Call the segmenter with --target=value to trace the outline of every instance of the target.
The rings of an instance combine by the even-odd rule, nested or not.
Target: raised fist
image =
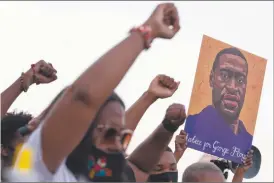
[[[49,83],[57,79],[57,74],[56,76],[57,71],[53,68],[52,64],[48,63],[47,63],[43,60],[39,60],[34,66],[33,64],[33,68],[29,69],[29,71],[27,71],[26,75],[29,79],[31,81],[31,85],[33,83],[39,84],[43,83],[41,84]]]
[[[176,136],[175,143],[175,151],[178,152],[184,152],[186,150],[187,146],[187,135],[185,131],[183,130],[181,130],[179,135]]]
[[[178,88],[180,82],[178,82],[174,81],[174,79],[168,76],[164,75],[157,75],[152,81],[149,87],[148,92],[156,98],[167,98],[172,96]]]
[[[180,104],[173,104],[169,106],[166,112],[165,119],[169,120],[172,124],[179,127],[180,126],[183,124],[186,118],[186,114],[184,105]]]
[[[173,3],[161,3],[163,4],[159,4],[149,18],[145,23],[145,25],[147,25],[151,26],[152,30],[152,34],[153,38],[157,38],[155,37],[170,39],[178,32],[180,28],[179,21],[179,16],[176,8]]]

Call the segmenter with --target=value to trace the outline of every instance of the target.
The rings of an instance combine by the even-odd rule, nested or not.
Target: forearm
[[[127,128],[132,130],[133,131],[135,130],[139,122],[146,111],[150,106],[151,105],[157,100],[157,98],[147,92],[146,92],[129,108],[126,112],[126,122]]]
[[[20,79],[19,77],[15,82],[4,91],[1,94],[1,118],[3,118],[12,104],[21,93],[22,92],[21,88],[21,84]]]
[[[144,40],[140,34],[136,32],[132,34],[116,46],[110,50],[91,66],[73,83],[73,87],[87,99],[87,102],[91,102],[95,107],[99,107],[110,94],[119,83],[122,79],[137,57],[144,49]]]
[[[184,153],[184,151],[175,151],[174,154],[177,164],[183,155]]]
[[[241,168],[237,168],[233,178],[232,182],[242,182],[244,177],[244,173],[245,173],[243,169]]]
[[[163,153],[170,142],[172,138],[173,134],[165,129],[161,123],[154,132],[143,142],[132,152],[128,159],[128,160],[135,165],[140,169],[145,172],[150,172],[159,161]]]

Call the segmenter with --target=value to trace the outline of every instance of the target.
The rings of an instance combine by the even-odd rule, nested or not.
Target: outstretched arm
[[[4,91],[1,94],[1,118],[3,118],[12,104],[20,94],[24,91],[26,92],[31,85],[38,82],[41,83],[49,83],[53,81],[57,78],[55,74],[56,70],[49,64],[41,60],[41,61],[37,62],[34,67],[33,69],[29,69],[26,73],[24,73],[11,85]],[[42,75],[54,75],[54,77],[48,78],[47,78]],[[39,71],[42,70],[42,71],[41,75],[38,71]]]
[[[236,169],[232,182],[237,182],[239,183],[243,181],[244,175],[248,169],[252,166],[253,162],[253,158],[252,160],[253,154],[253,150],[250,150],[247,155],[247,156],[244,161],[243,164],[244,165],[241,165]]]
[[[100,58],[92,65],[66,90],[61,98],[57,102],[47,116],[42,127],[42,150],[43,160],[48,169],[54,173],[63,160],[79,143],[85,134],[92,122],[98,110],[103,103],[122,79],[128,70],[132,65],[139,54],[144,50],[145,46],[148,41],[147,36],[151,34],[151,39],[158,37],[163,37],[170,38],[174,36],[178,29],[168,29],[168,25],[163,22],[164,13],[167,17],[173,17],[174,15],[170,13],[170,6],[173,7],[173,5],[169,3],[159,5],[145,24],[148,32],[144,34],[137,31],[133,33],[110,50]],[[168,9],[169,14],[164,12]]]
[[[127,128],[133,131],[135,130],[142,117],[146,111],[157,99],[162,98],[160,99],[171,97],[177,89],[179,85],[179,82],[175,82],[174,79],[168,76],[164,75],[157,75],[152,81],[147,91],[126,111],[126,122]]]
[[[151,105],[158,99],[150,93],[149,92],[145,92],[126,112],[126,122],[127,128],[133,131],[135,130],[140,120],[146,111],[149,107]]]
[[[174,133],[184,121],[186,116],[184,106],[180,104],[172,104],[167,110],[165,118],[162,124],[160,124],[154,132],[142,143],[138,146],[128,158],[129,162],[135,166],[140,170],[145,173],[149,173],[159,161],[162,155],[169,143]],[[147,176],[144,180],[136,180],[139,181],[146,181]],[[136,174],[136,172],[134,177],[138,177]]]

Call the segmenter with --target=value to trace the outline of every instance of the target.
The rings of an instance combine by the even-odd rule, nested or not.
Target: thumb
[[[180,81],[179,81],[177,82],[176,83],[176,87],[173,89],[177,90],[180,84]]]

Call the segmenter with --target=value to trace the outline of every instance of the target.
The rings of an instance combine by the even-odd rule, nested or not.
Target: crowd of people
[[[153,79],[149,87],[137,101],[127,110],[122,100],[114,91],[115,89],[141,52],[149,49],[154,39],[172,39],[180,29],[179,16],[176,7],[171,3],[163,3],[158,5],[149,18],[140,26],[133,28],[130,32],[129,36],[107,52],[81,74],[79,78],[60,92],[40,115],[35,117],[26,112],[12,113],[8,112],[11,105],[22,92],[27,92],[29,87],[35,85],[50,83],[57,79],[57,71],[53,65],[42,60],[34,64],[1,94],[1,181],[25,181],[74,182],[84,181],[101,182],[226,182],[225,177],[220,168],[211,162],[195,162],[184,170],[182,180],[178,180],[178,173],[177,166],[187,148],[187,134],[182,129],[176,137],[174,153],[168,146],[175,132],[183,125],[186,118],[186,113],[184,105],[176,103],[168,107],[163,119],[155,130],[130,154],[125,153],[136,128],[142,117],[149,107],[159,99],[164,99],[172,96],[181,84],[168,76],[160,74]],[[242,182],[244,174],[252,165],[252,152],[250,151],[243,163],[237,167],[232,182]]]

